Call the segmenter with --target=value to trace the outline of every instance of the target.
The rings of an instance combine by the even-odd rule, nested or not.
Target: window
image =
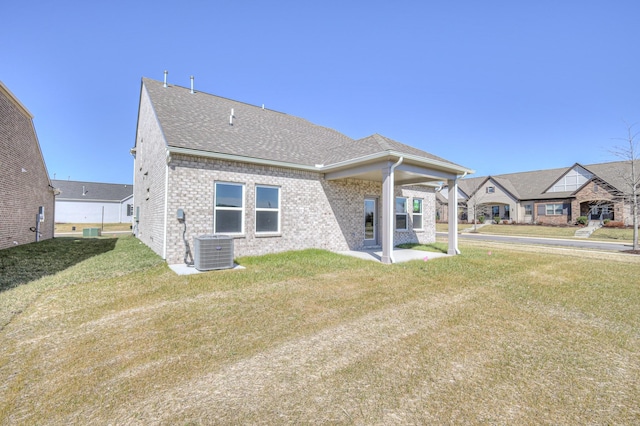
[[[132,216],[133,214],[133,205],[131,204],[127,204],[127,211],[126,215],[128,216]]]
[[[492,214],[491,218],[499,217],[500,213],[500,207],[498,206],[492,206]]]
[[[240,234],[244,233],[244,185],[242,184],[215,182],[214,205],[214,233]]]
[[[495,193],[495,187],[493,186],[490,186],[486,187],[486,193]]]
[[[403,197],[396,197],[396,230],[408,230],[407,198]]]
[[[255,221],[256,233],[280,233],[280,187],[260,186],[256,186]]]
[[[563,213],[563,204],[546,204],[546,209],[545,211],[546,215],[562,215]]]
[[[533,206],[530,204],[528,204],[524,206],[525,212],[524,214],[527,215],[532,215],[533,210]]]
[[[585,169],[581,167],[577,166],[571,170],[564,176],[557,181],[547,192],[554,192],[575,191],[583,185],[590,179],[594,176]]]
[[[419,230],[423,229],[423,199],[413,199],[413,229]]]
[[[504,214],[503,219],[505,219],[509,220],[510,218],[510,207],[509,205],[505,205],[504,208]]]

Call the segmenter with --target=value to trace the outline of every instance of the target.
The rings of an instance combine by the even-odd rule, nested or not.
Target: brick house
[[[4,84],[0,81],[0,249],[51,238],[54,231],[54,194],[33,123],[33,117],[23,104],[14,96]]]
[[[233,236],[235,257],[309,248],[320,248],[335,251],[381,247],[383,263],[393,263],[393,246],[405,242],[429,243],[435,241],[435,189],[443,180],[456,189],[458,178],[471,170],[425,152],[376,134],[359,140],[354,140],[334,130],[318,126],[298,117],[204,93],[166,83],[166,73],[164,82],[142,78],[135,146],[131,151],[134,158],[134,231],[138,238],[170,263],[182,263],[186,258],[187,249],[196,236],[208,234]],[[456,228],[452,227],[448,237],[450,253],[458,253]],[[182,221],[177,218],[178,211],[184,214]]]
[[[55,201],[55,223],[131,223],[133,216],[133,186],[129,184],[122,184],[59,180],[52,180],[52,184],[58,191]]]
[[[593,221],[613,220],[622,222],[626,225],[632,225],[630,165],[629,161],[618,161],[597,164],[583,165],[577,163],[570,167],[463,179],[459,180],[459,217],[466,221],[472,222],[476,210],[488,220],[498,217],[509,222],[559,225],[574,224],[579,216],[584,216]],[[446,210],[446,193],[437,195],[437,203],[441,211]]]

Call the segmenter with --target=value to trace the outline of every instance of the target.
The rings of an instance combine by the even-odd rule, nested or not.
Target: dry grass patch
[[[636,328],[640,318],[639,264],[501,249],[463,246],[463,256],[387,266],[315,250],[238,260],[247,270],[213,272],[179,278],[131,238],[122,239],[112,252],[91,258],[91,268],[107,269],[100,257],[124,252],[133,257],[141,250],[139,268],[85,280],[67,270],[54,275],[49,285],[41,285],[44,278],[11,290],[18,293],[40,285],[40,294],[0,332],[3,349],[0,359],[0,423],[229,424],[335,423],[340,424],[431,424],[436,423],[501,424],[628,424],[640,422],[640,336]],[[69,270],[86,267],[82,261]]]
[[[83,232],[81,231],[85,228],[100,228],[103,232],[126,231],[131,231],[131,223],[63,223],[56,223],[54,229],[56,233]]]

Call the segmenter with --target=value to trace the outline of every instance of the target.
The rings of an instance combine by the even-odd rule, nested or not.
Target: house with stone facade
[[[569,167],[463,179],[459,181],[459,195],[458,220],[472,222],[474,217],[484,216],[488,221],[498,217],[501,221],[558,225],[575,224],[578,217],[585,216],[591,221],[615,220],[630,226],[633,221],[631,205],[631,167],[628,160],[595,164],[583,165],[577,163]],[[446,190],[437,196],[437,208],[441,211],[447,210]],[[640,163],[635,168],[640,171]]]
[[[57,190],[55,202],[55,223],[131,223],[133,218],[133,185],[110,183],[61,180],[52,180],[52,184]]]
[[[0,249],[51,238],[54,232],[54,194],[33,122],[33,116],[11,91],[0,81]]]
[[[435,188],[445,181],[454,192],[451,198],[455,202],[458,178],[473,171],[452,162],[377,134],[354,140],[332,129],[316,125],[302,118],[193,90],[193,79],[190,88],[169,84],[165,82],[142,78],[135,145],[130,151],[134,157],[134,234],[172,265],[186,261],[189,248],[199,235],[225,235],[233,238],[235,257],[310,248],[319,248],[334,251],[355,250],[377,247],[382,251],[382,262],[393,263],[393,246],[407,242],[429,243],[435,241]],[[449,253],[458,253],[456,226],[449,231]]]

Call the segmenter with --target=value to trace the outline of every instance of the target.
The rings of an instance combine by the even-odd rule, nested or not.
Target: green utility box
[[[97,237],[101,236],[101,232],[100,228],[83,228],[83,237]]]

